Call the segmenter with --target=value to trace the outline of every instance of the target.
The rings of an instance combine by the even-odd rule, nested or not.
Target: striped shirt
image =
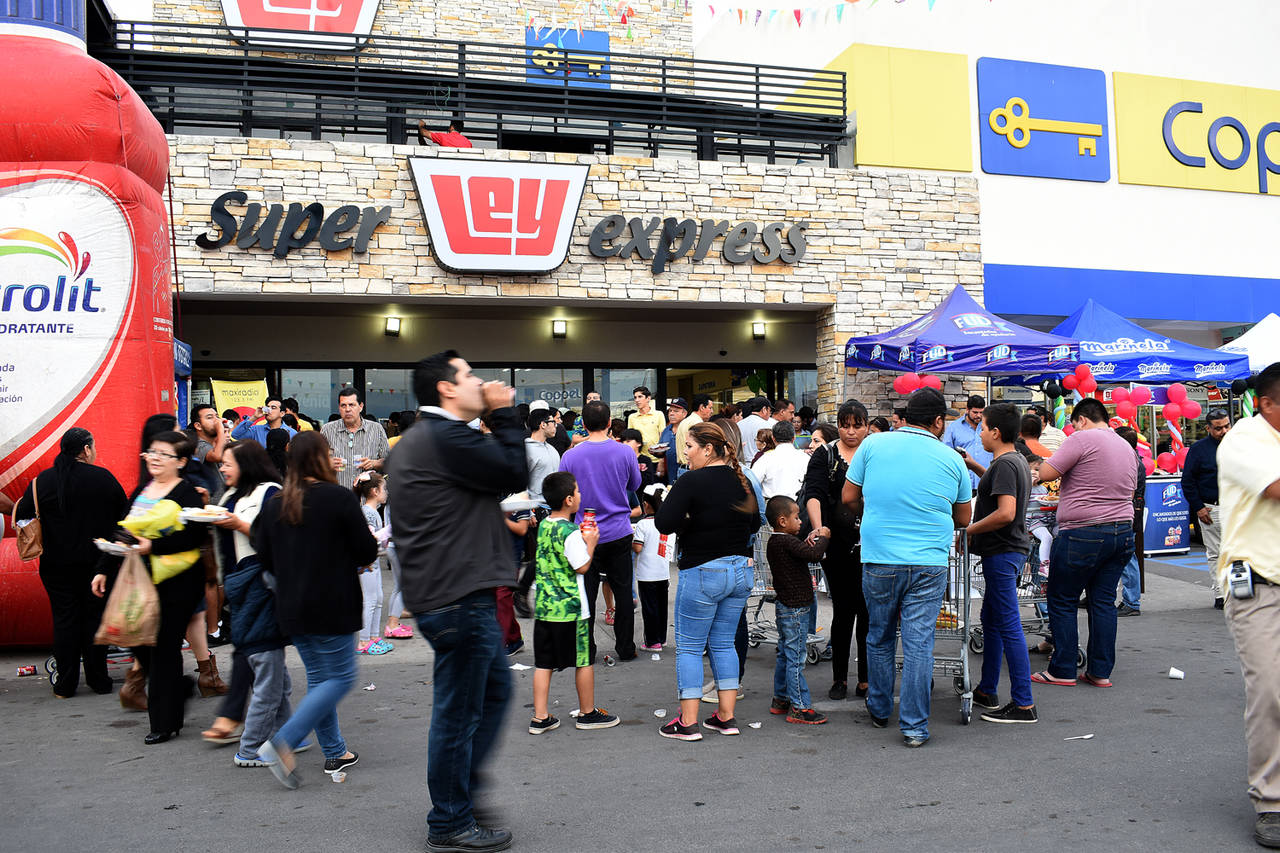
[[[378,460],[385,459],[389,454],[390,448],[386,434],[381,425],[375,421],[362,418],[360,426],[353,432],[348,430],[341,419],[328,422],[321,427],[321,432],[327,440],[334,456],[343,458],[345,466],[336,473],[339,484],[349,489],[353,487],[355,479],[361,472],[356,462],[356,457]]]

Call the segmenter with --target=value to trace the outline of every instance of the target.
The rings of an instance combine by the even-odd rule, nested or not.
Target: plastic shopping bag
[[[106,604],[102,621],[94,639],[95,644],[124,647],[155,646],[160,618],[160,606],[157,593],[141,557],[134,552],[126,556]]]

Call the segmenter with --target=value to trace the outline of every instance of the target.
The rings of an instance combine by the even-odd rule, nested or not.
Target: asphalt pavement
[[[831,676],[825,663],[806,668],[816,707],[832,717],[825,726],[798,726],[768,714],[774,649],[752,649],[737,715],[743,734],[688,743],[659,738],[656,711],[675,712],[674,649],[613,667],[597,666],[597,704],[622,717],[622,726],[602,731],[576,731],[568,713],[578,706],[570,673],[554,675],[551,692],[561,729],[535,738],[525,731],[531,706],[531,668],[513,672],[516,693],[493,770],[496,801],[520,851],[789,850],[1254,850],[1242,728],[1243,687],[1229,634],[1194,558],[1149,563],[1142,616],[1120,619],[1115,688],[1037,686],[1038,725],[996,725],[975,719],[963,726],[950,678],[936,679],[929,744],[920,750],[905,750],[896,727],[874,729],[860,700],[826,701]],[[43,677],[15,677],[16,666],[43,663],[44,652],[12,651],[0,655],[0,780],[4,793],[3,850],[187,851],[422,850],[426,831],[426,735],[431,715],[430,646],[416,636],[385,656],[361,659],[360,686],[339,707],[343,733],[361,759],[340,785],[325,777],[318,749],[300,756],[301,789],[285,791],[265,769],[235,768],[232,747],[211,747],[198,734],[215,716],[216,699],[194,699],[180,739],[145,747],[146,715],[123,711],[114,697],[81,692],[70,700],[55,700]],[[302,666],[290,650],[297,699],[305,683]],[[1185,671],[1185,681],[1168,678],[1170,666]],[[532,666],[528,649],[511,662]],[[613,645],[600,626],[602,651]]]

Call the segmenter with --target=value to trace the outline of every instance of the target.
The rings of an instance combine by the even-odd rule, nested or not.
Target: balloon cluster
[[[1167,391],[1167,395],[1170,402],[1163,407],[1162,413],[1166,420],[1175,422],[1183,417],[1194,419],[1198,418],[1203,410],[1198,402],[1188,399],[1186,388],[1181,383],[1170,385]]]
[[[1155,466],[1168,473],[1175,473],[1185,465],[1185,461],[1189,448],[1183,447],[1175,453],[1169,452],[1163,452],[1156,457]],[[1151,473],[1153,469],[1148,469],[1148,473]]]
[[[892,384],[893,389],[899,394],[907,395],[923,387],[933,388],[937,390],[942,390],[942,381],[937,375],[921,375],[914,373],[904,373],[895,378]]]
[[[1067,390],[1074,391],[1078,390],[1083,395],[1093,394],[1097,389],[1098,385],[1088,364],[1079,364],[1073,374],[1069,374],[1062,379],[1062,387]]]

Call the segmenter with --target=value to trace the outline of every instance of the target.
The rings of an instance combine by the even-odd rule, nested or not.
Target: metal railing
[[[558,150],[660,154],[687,151],[702,159],[741,155],[768,159],[826,159],[832,163],[845,135],[847,102],[844,72],[624,53],[572,50],[473,42],[456,42],[380,35],[316,45],[316,33],[288,30],[233,30],[225,26],[115,20],[104,41],[90,45],[90,53],[115,69],[145,100],[167,131],[378,139],[399,144],[411,140],[420,117],[436,128],[454,116],[465,117],[468,137],[502,147],[542,147]]]

